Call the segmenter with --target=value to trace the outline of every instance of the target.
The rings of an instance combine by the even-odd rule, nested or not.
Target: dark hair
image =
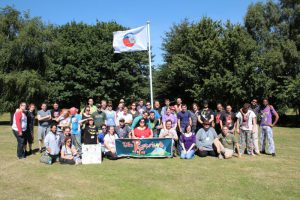
[[[249,103],[245,103],[243,106],[244,109],[247,109],[251,106],[250,105]]]
[[[169,118],[168,121],[167,119],[165,123],[171,122],[171,124],[173,124],[171,120]]]
[[[72,138],[70,136],[66,136],[64,140],[65,145],[67,141],[67,140],[71,140],[72,143]]]
[[[145,112],[144,110],[142,114],[146,114],[146,112],[149,116],[149,112],[145,110]]]
[[[91,107],[87,105],[86,107],[85,105],[83,112],[86,112],[86,109],[89,108],[91,109]]]
[[[50,128],[51,130],[55,125],[57,128],[57,123],[56,122],[52,122],[54,123],[51,123]]]
[[[67,126],[63,128],[63,132],[67,129],[71,130],[72,129],[68,126]]]
[[[185,129],[185,132],[187,132],[187,128],[190,127],[192,128],[192,126],[188,124]]]
[[[149,113],[149,114],[154,113],[155,115],[155,113],[152,109]]]
[[[185,104],[180,105],[183,107],[185,106],[186,107],[188,106]]]

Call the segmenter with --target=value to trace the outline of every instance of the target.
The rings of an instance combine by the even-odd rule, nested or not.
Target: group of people
[[[48,158],[45,162],[49,164],[58,161],[64,164],[81,164],[81,150],[82,144],[100,144],[105,157],[113,160],[117,159],[115,140],[126,138],[171,138],[173,143],[173,156],[177,155],[184,159],[191,159],[196,155],[201,157],[214,156],[220,159],[229,158],[235,155],[239,157],[246,153],[250,155],[266,154],[265,146],[268,139],[268,154],[276,156],[272,127],[278,122],[279,116],[273,106],[269,104],[268,99],[263,99],[262,105],[258,105],[257,99],[253,99],[250,104],[246,102],[242,108],[235,113],[230,105],[226,105],[225,110],[221,103],[217,103],[215,112],[209,108],[209,101],[204,101],[200,110],[198,103],[193,103],[190,111],[181,98],[177,98],[175,103],[171,103],[170,99],[166,99],[162,108],[159,101],[155,101],[152,109],[151,103],[141,100],[132,103],[127,107],[123,99],[120,100],[118,106],[114,109],[111,101],[102,100],[99,104],[94,105],[94,101],[91,97],[82,111],[74,107],[67,109],[60,109],[57,102],[52,105],[52,110],[48,110],[46,102],[42,104],[40,109],[35,116],[35,105],[22,102],[14,115],[12,128],[17,141],[17,157],[21,160],[32,153],[32,145],[34,141],[34,125],[36,118],[38,122],[38,131],[39,153],[45,151]],[[259,147],[258,130],[260,125],[260,149]]]

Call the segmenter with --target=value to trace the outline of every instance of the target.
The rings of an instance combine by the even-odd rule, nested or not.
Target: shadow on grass
[[[300,117],[297,115],[281,115],[278,123],[278,126],[283,127],[295,128],[298,127],[299,129],[300,125]]]

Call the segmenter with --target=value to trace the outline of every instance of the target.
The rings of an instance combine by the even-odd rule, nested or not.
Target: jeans
[[[193,149],[188,152],[189,153],[184,153],[184,151],[181,151],[180,158],[183,159],[192,159],[194,156],[195,152]]]
[[[271,153],[275,153],[275,146],[273,138],[273,131],[271,127],[267,126],[261,126],[261,133],[260,137],[261,149],[263,151],[265,151],[266,137],[268,140],[268,152]]]
[[[258,139],[258,125],[256,125],[255,130],[253,133],[253,143],[255,152],[257,153],[261,152],[259,150],[259,147],[258,142],[259,144]]]
[[[25,133],[26,132],[22,132],[22,136],[20,136],[18,135],[18,131],[13,130],[13,133],[17,140],[17,157],[19,158],[23,158],[25,157],[25,153],[23,147],[24,141],[24,137],[23,137]]]
[[[77,150],[80,149],[81,149],[81,134],[72,134],[71,136],[72,140],[72,144],[74,145]]]

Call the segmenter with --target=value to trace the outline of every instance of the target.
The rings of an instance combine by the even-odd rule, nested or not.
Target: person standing
[[[29,106],[29,110],[28,110],[26,115],[27,117],[27,129],[24,138],[24,150],[26,154],[27,155],[31,155],[33,153],[32,149],[32,145],[34,141],[34,126],[35,116],[34,112],[35,110],[35,106],[34,104],[30,104]],[[27,143],[29,147],[29,151],[27,153]]]
[[[137,111],[137,107],[135,102],[134,101],[131,105],[129,112],[129,114],[131,114],[133,119],[138,116],[139,116],[139,112]]]
[[[110,102],[108,102],[107,110],[105,111],[107,123],[107,126],[116,126],[117,122],[116,112],[112,109],[112,103]]]
[[[263,105],[261,109],[262,118],[261,121],[261,136],[260,140],[261,146],[261,153],[265,154],[266,153],[265,151],[266,137],[268,140],[268,150],[269,152],[273,157],[276,156],[275,147],[273,136],[273,129],[272,129],[277,123],[279,119],[279,115],[278,114],[272,105],[269,105],[269,103],[268,99],[264,99],[263,101]],[[275,120],[273,124],[272,122],[272,117],[275,116]]]
[[[253,140],[254,150],[255,154],[259,155],[260,153],[259,147],[258,142],[259,144],[258,137],[258,123],[260,119],[260,107],[257,103],[257,99],[253,99],[251,102],[250,107],[249,109],[251,110],[255,113],[256,117],[256,126],[254,127],[253,136]]]
[[[199,111],[199,107],[197,103],[193,103],[192,106],[192,111],[190,111],[192,120],[192,132],[194,133],[198,131],[199,127],[198,123]]]
[[[227,126],[229,130],[229,133],[234,134],[234,132],[236,124],[236,114],[232,112],[232,107],[229,105],[226,106],[226,111],[221,115],[220,120],[220,125],[222,130],[223,126]]]
[[[91,97],[90,99],[89,97],[87,105],[85,106],[86,107],[81,110],[81,114],[84,113],[84,109],[89,106],[90,108],[90,114],[91,114],[97,111],[97,107],[94,105],[94,101]]]
[[[104,113],[101,109],[101,105],[98,104],[97,107],[97,111],[92,114],[91,116],[94,120],[95,126],[100,130],[102,125],[105,124],[107,124],[106,118],[107,120],[105,112]]]
[[[140,99],[137,107],[137,111],[138,111],[141,116],[145,110],[146,112],[146,108],[144,104],[144,100]]]
[[[253,134],[256,124],[256,116],[254,112],[250,110],[249,109],[250,105],[249,103],[245,103],[243,106],[243,107],[238,113],[236,116],[237,120],[237,131],[240,136],[240,143],[239,141],[240,147],[240,154],[242,155],[244,152],[246,148],[249,155],[254,155],[253,148]]]
[[[177,114],[178,113],[182,110],[182,100],[179,96],[176,100],[175,110]]]
[[[45,137],[49,131],[49,128],[51,120],[52,119],[50,110],[47,110],[47,105],[46,103],[42,103],[41,107],[41,111],[40,109],[37,114],[38,124],[38,132],[39,148],[39,152],[42,153],[43,142]]]
[[[167,110],[170,106],[170,101],[167,97],[165,100],[165,106],[163,106],[161,112],[161,116],[165,115],[165,114]]]
[[[181,111],[177,113],[177,120],[178,128],[180,133],[184,133],[183,132],[186,128],[188,125],[192,125],[192,121],[190,112],[187,111],[187,107],[186,104],[182,104],[181,109],[182,107]]]
[[[53,105],[53,109],[51,110],[51,114],[52,122],[56,122],[58,119],[61,113],[61,109],[59,109],[59,106],[57,102],[56,101]]]
[[[98,130],[96,126],[95,127],[93,118],[89,118],[88,122],[88,126],[87,124],[84,130],[84,138],[83,143],[86,144],[96,144],[100,143],[98,141]]]
[[[204,108],[200,110],[199,114],[198,121],[200,124],[200,128],[204,127],[203,126],[203,122],[207,120],[211,123],[214,121],[214,113],[209,107],[208,101],[204,100],[203,103]]]
[[[25,102],[21,102],[19,106],[19,107],[14,114],[13,119],[12,129],[13,133],[17,140],[17,157],[20,159],[24,159],[26,155],[25,154],[23,146],[24,144],[24,135],[26,134],[27,124],[27,117],[25,113],[26,108],[26,104]]]
[[[71,135],[73,144],[79,152],[81,149],[81,130],[80,123],[78,123],[82,120],[82,116],[76,112],[78,111],[77,108],[73,107],[71,109],[70,107],[71,120],[70,118],[71,124]]]
[[[218,103],[217,106],[217,108],[215,112],[214,113],[214,127],[217,133],[220,134],[222,131],[220,123],[221,115],[224,113],[223,106],[221,103]]]

